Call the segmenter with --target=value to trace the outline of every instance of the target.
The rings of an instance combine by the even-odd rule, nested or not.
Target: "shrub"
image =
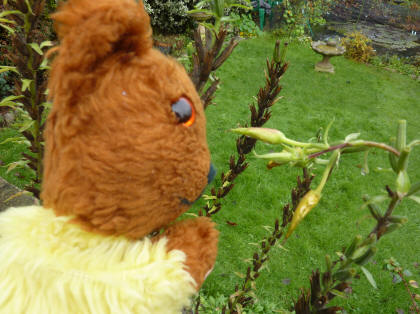
[[[193,24],[193,20],[188,16],[187,12],[193,8],[193,0],[170,0],[164,1],[144,0],[145,9],[149,14],[151,18],[151,23],[154,31],[164,34],[176,34],[185,33]]]
[[[240,15],[235,13],[231,13],[230,16],[231,16],[233,20],[231,24],[233,28],[233,33],[238,34],[242,37],[250,38],[251,37],[255,37],[259,36],[262,32],[252,19],[250,14],[242,14]]]
[[[346,53],[345,54],[347,57],[356,61],[365,63],[369,62],[371,58],[376,54],[373,48],[370,44],[371,40],[366,37],[366,36],[359,32],[353,32],[343,39],[343,43],[346,49]]]

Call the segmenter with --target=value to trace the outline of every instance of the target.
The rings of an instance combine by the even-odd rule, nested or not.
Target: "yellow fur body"
[[[72,217],[56,217],[52,211],[38,206],[11,208],[0,215],[0,313],[30,313],[41,314],[58,313],[62,314],[71,313],[101,313],[143,313],[179,313],[183,306],[189,305],[189,299],[194,293],[194,280],[184,268],[185,254],[177,250],[166,252],[166,238],[153,243],[147,238],[137,241],[130,240],[121,236],[104,236],[84,231],[77,225],[68,222]]]

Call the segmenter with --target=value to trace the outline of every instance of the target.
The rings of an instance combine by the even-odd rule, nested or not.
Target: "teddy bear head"
[[[41,197],[45,207],[52,208],[57,215],[74,216],[73,221],[95,232],[139,238],[168,225],[189,208],[208,183],[210,160],[206,139],[204,110],[198,94],[183,67],[174,60],[153,49],[149,19],[141,1],[137,3],[133,0],[71,0],[62,5],[59,11],[53,16],[60,41],[50,74],[49,89],[53,105],[49,115],[45,132],[46,147],[44,161],[44,173]]]

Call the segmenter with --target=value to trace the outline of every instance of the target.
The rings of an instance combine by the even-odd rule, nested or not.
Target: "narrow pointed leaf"
[[[12,28],[4,24],[1,24],[0,22],[0,27],[2,27],[6,29],[9,33],[14,34],[15,32],[16,31]]]
[[[22,83],[22,92],[26,91],[29,87],[30,89],[30,86],[33,81],[34,80],[24,79],[22,81],[23,85]]]
[[[377,289],[377,285],[375,280],[374,279],[372,275],[365,267],[361,266],[361,269],[367,279],[372,286],[376,289]]]
[[[39,45],[36,43],[30,43],[29,46],[40,55],[43,55],[43,52]]]
[[[360,133],[352,133],[348,135],[347,135],[344,141],[346,142],[350,142],[356,139],[360,136]]]
[[[0,66],[0,73],[6,72],[8,71],[12,71],[18,74],[19,74],[19,73],[16,67],[12,66]]]
[[[410,196],[408,196],[408,198],[418,203],[419,205],[420,203],[420,197],[412,195]]]

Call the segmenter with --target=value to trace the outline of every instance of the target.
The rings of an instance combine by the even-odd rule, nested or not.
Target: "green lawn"
[[[420,84],[405,76],[350,61],[341,57],[331,60],[336,67],[336,75],[317,73],[313,70],[314,64],[321,59],[305,45],[291,45],[288,54],[290,66],[282,81],[284,98],[273,108],[273,116],[266,126],[280,129],[290,138],[305,141],[314,136],[319,127],[326,127],[331,120],[336,118],[330,133],[331,140],[341,140],[349,133],[360,132],[363,139],[386,141],[394,135],[398,119],[406,119],[408,123],[408,139],[420,138]],[[389,173],[372,171],[377,167],[387,167],[388,156],[383,151],[371,151],[369,164],[371,171],[367,176],[361,176],[362,155],[345,155],[336,171],[324,190],[321,202],[304,220],[285,246],[287,250],[275,249],[261,276],[257,281],[259,302],[281,308],[288,308],[297,297],[300,287],[308,287],[308,277],[313,269],[324,268],[324,254],[334,255],[357,234],[366,235],[374,225],[366,210],[360,210],[362,194],[376,195],[382,193],[385,184],[393,184],[393,176]],[[265,226],[273,226],[276,217],[281,217],[281,210],[285,202],[289,201],[290,189],[294,186],[299,170],[281,166],[268,172],[265,163],[250,156],[250,167],[235,181],[236,186],[223,202],[223,208],[214,218],[221,233],[218,259],[215,269],[204,284],[202,292],[205,297],[233,294],[235,284],[241,280],[234,272],[245,273],[248,260],[257,248],[251,243],[258,243],[267,233]],[[236,136],[227,130],[245,124],[249,118],[248,106],[264,81],[265,58],[272,55],[274,41],[266,37],[241,42],[230,58],[217,73],[223,82],[215,100],[218,105],[207,108],[208,128],[208,139],[214,163],[220,172],[227,170],[229,157],[234,153]],[[382,269],[384,260],[392,256],[413,273],[413,279],[420,281],[420,269],[413,266],[420,261],[420,205],[408,200],[397,209],[396,214],[408,216],[409,221],[403,228],[383,238],[378,245],[379,251],[372,262],[365,266],[372,272],[379,288],[374,290],[363,276],[354,282],[352,295],[347,299],[337,299],[338,304],[343,305],[348,313],[395,313],[396,308],[401,308],[407,313],[411,301],[402,283],[393,284],[391,275]],[[15,159],[19,149],[8,145],[0,148],[0,160],[6,163]],[[412,182],[420,181],[420,148],[416,148],[417,155],[410,160],[410,170],[414,175]],[[0,175],[22,187],[22,180],[0,168]],[[0,142],[14,133],[10,130],[0,131]],[[267,152],[272,148],[259,143],[256,149],[260,153]],[[195,213],[205,203],[202,199],[190,210]],[[319,182],[320,170],[315,169],[314,187]],[[226,221],[235,222],[236,226],[229,225]]]
[[[326,127],[331,120],[336,119],[330,132],[331,140],[339,140],[349,133],[360,132],[362,138],[378,141],[388,141],[390,136],[394,136],[398,119],[406,119],[408,123],[408,139],[420,138],[420,84],[405,76],[350,61],[344,58],[333,58],[332,62],[336,67],[336,75],[315,72],[312,67],[321,58],[304,45],[291,45],[288,55],[290,66],[282,81],[284,98],[273,108],[273,116],[266,126],[281,129],[288,137],[304,141],[314,136],[319,127]],[[309,214],[286,245],[287,251],[278,249],[273,252],[267,268],[257,282],[260,301],[287,308],[293,299],[297,297],[300,287],[308,287],[308,278],[312,269],[323,268],[325,253],[332,255],[350,242],[355,234],[366,235],[374,225],[366,210],[360,210],[362,194],[376,195],[382,192],[385,184],[392,184],[394,178],[388,173],[378,173],[371,170],[377,167],[387,167],[388,155],[381,151],[371,151],[369,164],[371,171],[369,175],[362,176],[359,166],[363,160],[363,155],[344,155],[339,168],[327,185],[319,206]],[[281,208],[289,199],[289,192],[299,171],[284,166],[268,171],[263,161],[250,157],[250,167],[237,179],[235,189],[225,198],[222,211],[214,217],[221,232],[219,255],[216,267],[203,287],[204,295],[231,294],[239,279],[233,272],[245,272],[247,267],[245,260],[251,258],[256,247],[249,244],[257,242],[268,233],[262,226],[273,226],[276,217],[281,217]],[[213,160],[220,172],[226,171],[228,158],[235,151],[235,137],[227,130],[248,121],[249,114],[248,105],[264,81],[265,56],[271,56],[274,41],[262,38],[242,42],[217,74],[223,82],[215,100],[218,105],[207,108],[208,126],[208,138]],[[420,206],[409,199],[397,209],[398,214],[408,216],[410,220],[402,229],[386,237],[378,244],[379,252],[367,267],[373,273],[378,285],[378,290],[374,290],[364,277],[354,283],[351,298],[336,300],[351,313],[394,313],[397,307],[407,311],[411,301],[402,283],[394,285],[390,274],[382,270],[383,260],[393,256],[419,279],[419,269],[412,265],[420,260]],[[415,181],[420,180],[420,148],[416,157],[410,160],[410,168],[415,174]],[[256,150],[260,153],[268,151],[272,148],[259,143]],[[317,175],[314,186],[319,181],[320,171],[314,170]],[[238,226],[230,226],[227,221],[235,222]],[[290,284],[283,283],[283,279],[290,279]]]

